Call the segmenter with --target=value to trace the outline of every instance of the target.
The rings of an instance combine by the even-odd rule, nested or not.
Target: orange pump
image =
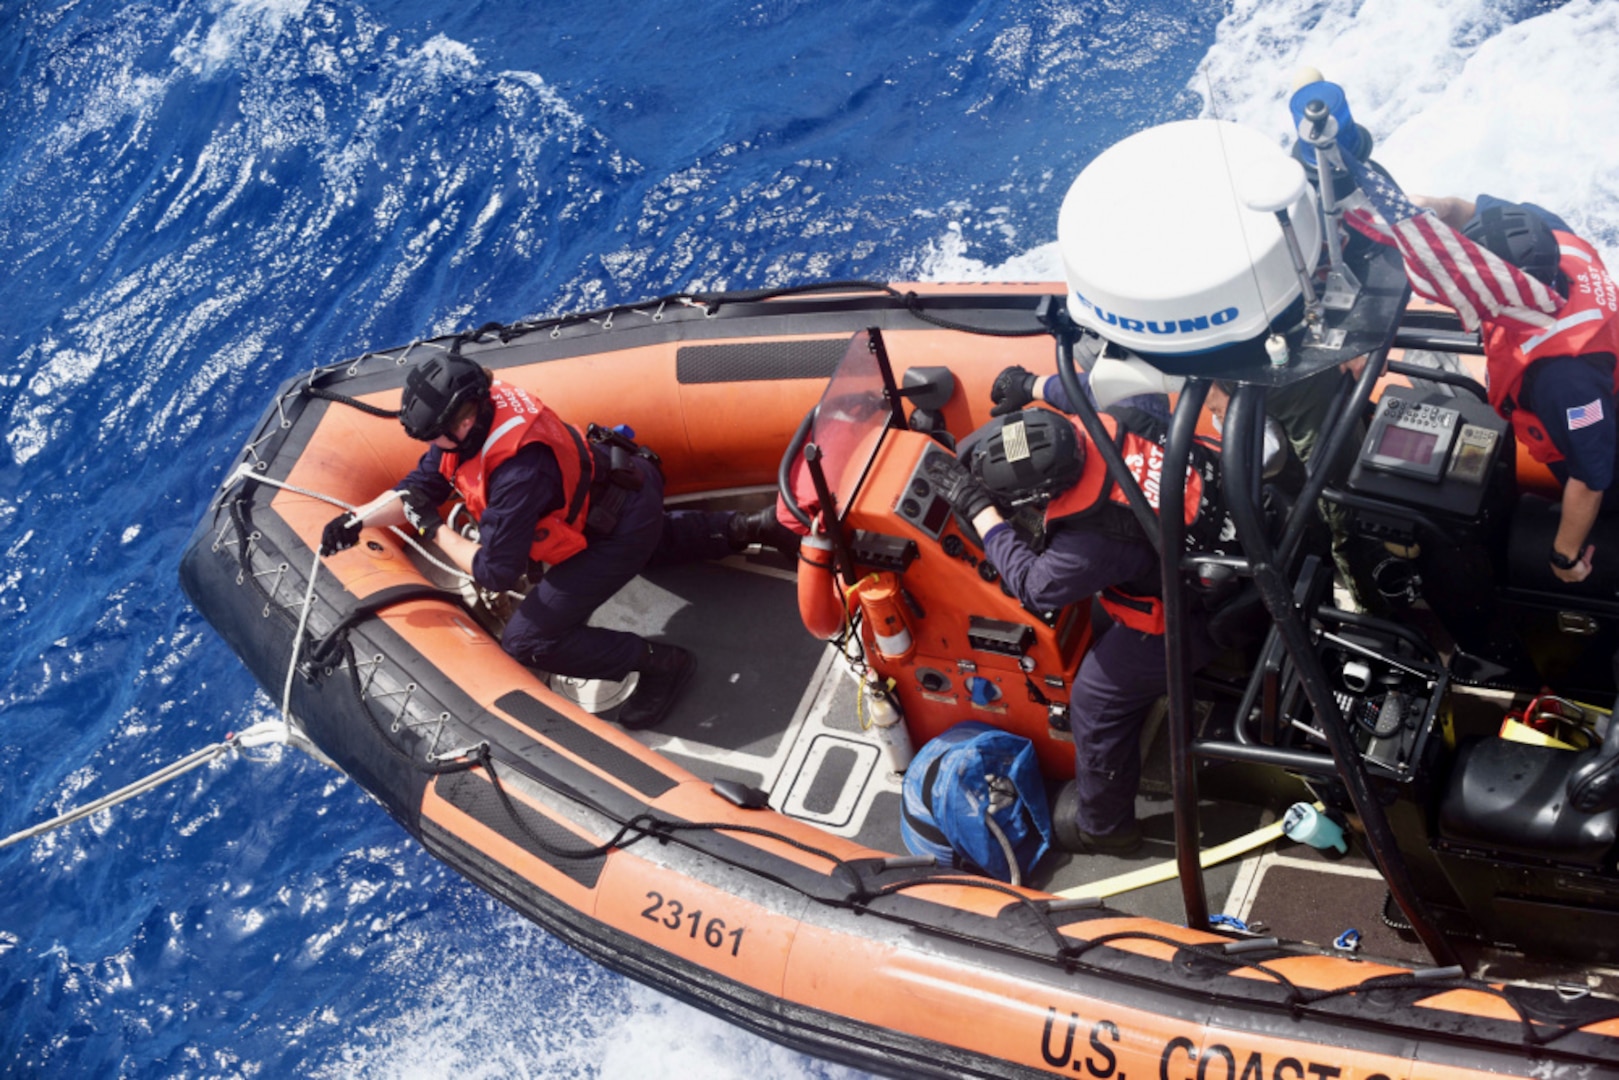
[[[878,572],[867,576],[850,590],[853,598],[858,600],[867,625],[871,628],[876,651],[885,661],[902,662],[915,652],[915,643],[903,608],[900,585],[896,576],[888,572]]]

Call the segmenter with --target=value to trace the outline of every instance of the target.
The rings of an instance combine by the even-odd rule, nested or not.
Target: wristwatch
[[[1563,555],[1553,546],[1549,555],[1549,560],[1552,566],[1563,571],[1572,571],[1578,564],[1578,557],[1572,558]]]

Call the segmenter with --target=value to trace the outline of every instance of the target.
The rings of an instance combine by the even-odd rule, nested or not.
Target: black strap
[[[600,539],[613,533],[632,491],[611,482],[599,486],[592,498],[590,508],[585,520],[584,534],[588,540]]]
[[[595,468],[593,452],[584,438],[572,424],[562,423],[574,440],[580,459],[580,476],[568,508],[565,521],[569,526],[574,525],[578,518],[594,481]]]
[[[312,645],[307,655],[308,661],[313,665],[325,665],[336,659],[340,649],[340,643],[354,625],[384,609],[400,603],[421,599],[440,599],[460,604],[460,594],[428,585],[407,584],[385,588],[361,601],[342,618],[327,634]]]
[[[930,762],[922,781],[920,796],[930,820],[924,821],[913,814],[903,800],[901,808],[903,820],[921,837],[928,842],[953,851],[955,847],[946,836],[933,823],[934,808],[932,802],[932,794],[933,786],[945,755],[941,753]]]
[[[1102,593],[1109,601],[1138,612],[1149,615],[1153,612],[1157,598],[1155,594],[1137,595],[1131,595],[1115,585],[1103,589]]]
[[[381,408],[342,394],[305,384],[300,391],[306,396],[335,402],[349,406],[374,417],[389,419],[398,419],[401,410],[392,410]]]

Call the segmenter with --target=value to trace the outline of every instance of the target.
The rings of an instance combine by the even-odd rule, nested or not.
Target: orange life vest
[[[563,505],[537,522],[529,558],[555,565],[582,551],[587,545],[584,528],[589,508],[589,490],[594,471],[592,452],[583,434],[526,391],[495,380],[490,389],[495,411],[488,436],[478,454],[463,462],[455,451],[442,454],[439,471],[453,482],[472,516],[479,521],[488,504],[488,477],[525,445],[538,442],[550,447],[560,468],[563,491]]]
[[[1556,313],[1554,326],[1545,330],[1521,330],[1486,322],[1483,332],[1490,402],[1497,412],[1512,423],[1515,435],[1534,459],[1546,465],[1561,460],[1563,456],[1547,436],[1544,423],[1517,400],[1530,365],[1545,358],[1606,353],[1614,363],[1614,390],[1619,394],[1619,299],[1614,282],[1594,248],[1579,237],[1560,231],[1553,231],[1561,250],[1560,268],[1568,283],[1569,299]]]
[[[1124,493],[1111,477],[1101,453],[1087,452],[1078,482],[1052,499],[1044,512],[1047,529],[1061,521],[1092,518],[1105,533],[1145,541]],[[1107,587],[1099,595],[1100,603],[1116,622],[1143,633],[1163,634],[1165,629],[1160,577],[1156,573],[1150,578]],[[1164,443],[1123,426],[1111,415],[1103,414],[1099,417],[1154,511],[1159,507],[1164,457]],[[1202,546],[1205,530],[1193,528],[1224,516],[1211,512],[1210,500],[1215,493],[1213,465],[1206,462],[1201,472],[1195,460],[1187,466],[1185,485],[1185,521],[1189,545]],[[1085,432],[1076,422],[1081,446],[1089,446]]]

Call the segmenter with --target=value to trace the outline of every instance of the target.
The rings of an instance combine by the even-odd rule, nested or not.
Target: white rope
[[[313,599],[322,556],[317,543],[297,626],[280,704],[280,719],[264,721],[193,753],[113,793],[0,840],[0,848],[58,829],[150,791],[220,757],[231,750],[292,743],[319,758],[325,758],[296,725],[290,711],[290,697]],[[332,496],[261,475],[245,461],[221,486],[221,493],[249,477],[261,483],[319,500],[361,516],[373,513],[403,494],[392,490],[366,506],[358,508]],[[435,558],[411,535],[392,525],[389,530],[442,572],[464,581],[473,581],[472,576]]]
[[[227,480],[223,486],[227,488],[247,476],[267,485],[322,501],[354,514],[363,510],[369,513],[402,496],[402,492],[393,489],[364,507],[357,507],[335,497],[257,474],[251,465],[243,463]],[[423,559],[444,573],[462,581],[473,581],[472,577],[457,567],[442,562],[419,543],[415,537],[395,526],[388,526],[388,531],[414,549]]]
[[[314,595],[316,582],[322,559],[318,544],[308,575],[307,587],[295,633],[281,700],[282,730],[281,742],[287,742],[286,732],[294,725],[290,710],[290,697],[297,668],[297,663]]]
[[[23,830],[0,841],[0,848],[58,829],[156,788],[218,758],[233,748],[243,748],[287,741],[281,730],[285,726],[279,721],[266,721],[229,736],[223,741],[196,751],[119,790],[47,821]]]
[[[280,704],[280,719],[263,721],[241,732],[229,734],[224,741],[202,748],[167,766],[108,795],[0,840],[0,849],[68,825],[147,792],[215,760],[232,749],[244,749],[272,745],[295,745],[321,760],[325,757],[296,725],[290,711],[290,696],[312,603],[322,557],[317,544],[309,573]],[[402,493],[391,491],[367,507],[357,508],[331,496],[260,475],[245,461],[222,485],[222,493],[248,476],[265,484],[332,504],[353,514],[358,511],[373,512]],[[455,567],[447,566],[425,550],[412,536],[393,526],[390,530],[441,571],[468,582],[472,578]]]

